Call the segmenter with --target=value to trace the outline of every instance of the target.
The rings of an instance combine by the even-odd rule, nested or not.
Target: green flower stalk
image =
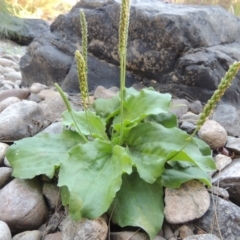
[[[240,68],[240,62],[234,62],[229,68],[224,77],[221,81],[217,89],[214,93],[210,100],[209,99],[207,103],[205,106],[203,111],[200,116],[199,120],[197,122],[197,126],[195,130],[192,135],[188,138],[188,141],[190,141],[193,137],[196,134],[207,119],[209,117],[216,106],[216,105],[224,94],[227,88],[228,89],[231,85],[231,83],[236,75]]]
[[[81,53],[80,53],[77,49],[75,53],[75,57],[77,64],[77,71],[79,83],[81,94],[83,104],[84,108],[85,111],[87,108],[88,91],[87,82],[86,65],[85,61]]]
[[[119,144],[121,145],[123,141],[123,111],[124,91],[125,87],[126,71],[126,66],[127,48],[128,30],[130,14],[130,0],[123,0],[121,5],[120,14],[119,35],[119,46],[120,68],[120,94],[121,102],[120,111],[121,121],[120,138],[120,142]]]
[[[87,58],[87,47],[88,43],[87,39],[88,35],[87,28],[87,24],[84,12],[83,11],[82,9],[80,12],[80,22],[81,26],[82,42],[82,53],[85,63],[86,67],[85,72],[88,73]]]
[[[126,53],[126,50],[128,35],[129,17],[130,15],[130,0],[123,0],[122,3],[120,13],[119,33],[119,54],[123,54]]]

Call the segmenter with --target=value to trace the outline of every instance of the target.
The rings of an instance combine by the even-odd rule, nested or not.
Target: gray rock
[[[198,100],[195,101],[191,103],[189,108],[191,108],[189,110],[193,113],[198,114],[202,112],[203,108],[202,103]]]
[[[0,191],[0,197],[1,201],[0,208],[0,220],[6,222],[11,230],[12,233],[17,233],[28,230],[33,230],[39,227],[43,222],[46,218],[47,214],[47,208],[45,202],[41,193],[41,186],[37,180],[26,180],[14,179],[3,188]]]
[[[212,182],[214,185],[218,185],[222,188],[228,189],[227,190],[228,192],[231,200],[235,203],[239,205],[240,205],[240,197],[239,199],[240,193],[240,170],[239,172],[240,166],[240,158],[235,158],[230,165],[225,168],[220,172],[213,176]]]
[[[189,102],[185,99],[173,99],[171,105],[170,112],[174,113],[179,119],[182,115],[183,115],[187,113],[189,108]]]
[[[0,139],[5,142],[17,140],[35,135],[40,130],[43,125],[44,118],[42,109],[37,103],[30,101],[23,100],[23,101],[13,104],[8,107],[0,113]]]
[[[49,220],[45,226],[43,231],[44,235],[47,234],[51,233],[55,231],[59,228],[61,231],[62,227],[62,221],[65,215],[63,214],[65,213],[57,212],[57,210],[56,210]]]
[[[240,121],[239,112],[237,108],[228,104],[219,104],[215,110],[214,111],[212,119],[216,121],[222,126],[223,126],[229,136],[240,136]]]
[[[41,102],[41,99],[38,94],[31,93],[29,97],[28,98],[29,101],[33,101],[37,103]]]
[[[211,185],[213,186],[209,189],[208,190],[212,193],[217,196],[223,197],[225,199],[229,199],[229,194],[227,190],[223,188],[217,186]]]
[[[201,234],[199,235],[189,236],[183,239],[184,240],[220,240],[219,238],[211,234]]]
[[[71,239],[78,240],[97,240],[95,239],[101,240],[105,240],[107,236],[108,232],[108,228],[106,222],[102,219],[104,218],[99,218],[94,220],[90,220],[84,219],[82,221],[78,221],[78,222],[74,221],[68,217],[63,221],[62,230],[62,232],[63,240],[73,240]]]
[[[41,240],[42,236],[41,232],[37,230],[32,230],[34,231],[26,231],[18,234],[14,236],[12,240]]]
[[[132,74],[128,80],[143,81],[145,85],[149,86],[155,81],[154,86],[162,92],[169,92],[180,98],[190,97],[205,102],[210,98],[230,65],[235,61],[240,59],[239,47],[240,29],[239,19],[226,11],[222,8],[213,6],[192,6],[173,4],[167,4],[157,0],[133,0],[131,4],[131,13],[129,30],[128,45],[127,68]],[[73,58],[74,53],[76,49],[81,49],[81,34],[79,20],[79,10],[83,8],[88,24],[89,48],[89,81],[93,81],[89,85],[89,90],[100,84],[107,88],[111,84],[116,86],[116,74],[110,74],[108,70],[110,63],[119,66],[118,45],[118,31],[119,1],[115,0],[91,1],[79,1],[68,14],[60,15],[51,25],[51,36],[47,35],[36,39],[30,44],[26,53],[20,63],[24,84],[28,86],[35,82],[39,82],[48,85],[56,81],[61,83],[65,91],[70,92],[79,91],[76,75],[76,68]],[[238,94],[239,84],[239,73],[235,81],[224,96],[223,100],[239,108],[240,99]]]
[[[240,153],[240,138],[236,138],[234,137],[228,136],[227,140],[226,147],[227,148],[231,150],[232,150],[238,154]]]
[[[11,181],[12,177],[11,176],[12,172],[12,168],[6,167],[0,167],[0,189],[4,187],[7,183]]]
[[[41,132],[45,132],[53,134],[60,133],[63,131],[63,126],[62,122],[55,122],[53,123],[46,128],[41,131]]]
[[[200,115],[197,115],[191,112],[187,112],[187,113],[182,115],[179,120],[180,123],[185,121],[186,122],[191,123],[195,125],[196,125],[196,124],[198,120]]]
[[[193,223],[197,228],[201,229],[206,232],[210,232],[221,239],[232,240],[238,240],[239,238],[240,226],[239,221],[240,223],[240,208],[236,205],[232,203],[221,198],[216,197],[214,196],[211,200],[211,204],[208,210],[205,215],[201,218],[197,220],[196,219]],[[221,237],[219,233],[219,232],[221,232]],[[213,200],[215,201],[213,205]]]
[[[21,28],[17,33],[17,35],[12,34],[10,37],[10,39],[20,44],[21,45],[29,45],[33,39],[37,37],[41,37],[44,34],[50,34],[50,29],[49,24],[44,20],[40,19],[36,19],[24,18],[26,19],[20,18],[24,20],[23,22],[23,26]]]
[[[60,198],[60,189],[55,185],[57,184],[51,183],[44,183],[43,188],[43,194],[45,197],[47,201],[49,209],[53,210],[58,208],[59,207],[61,203]]]
[[[5,222],[1,221],[0,222],[0,239],[3,240],[11,240],[12,238],[10,230],[8,226]]]
[[[94,56],[90,54],[88,56],[88,85],[89,91],[96,89],[99,85],[101,85],[107,88],[111,87],[112,86],[119,86],[119,79],[120,73],[119,66],[115,65],[99,59],[95,56]],[[62,89],[66,92],[73,93],[78,93],[79,91],[79,83],[76,69],[77,69],[75,60],[74,59],[70,68],[69,72],[63,80],[62,84],[61,85]],[[126,86],[130,87],[131,85],[137,81],[137,79],[134,75],[129,72],[127,72],[126,79]],[[55,81],[54,77],[53,80]],[[23,60],[24,62],[24,57]]]
[[[165,218],[168,223],[174,224],[178,224],[183,223],[199,218],[205,214],[209,207],[210,203],[210,199],[209,194],[204,186],[200,182],[193,180],[180,185],[182,186],[178,189],[171,189],[165,188],[165,205],[164,212]]]
[[[190,122],[184,121],[181,123],[180,130],[181,128],[184,132],[185,131],[190,134],[193,133],[196,128],[196,125]]]

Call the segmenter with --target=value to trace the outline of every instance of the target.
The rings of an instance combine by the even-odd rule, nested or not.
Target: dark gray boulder
[[[22,21],[21,27],[19,29],[16,33],[17,34],[11,34],[9,37],[11,40],[16,42],[21,45],[29,45],[35,37],[36,38],[41,38],[43,35],[50,34],[50,26],[45,20],[39,19],[27,19],[29,18],[23,19],[21,17],[20,21]]]
[[[169,4],[155,0],[132,0],[128,45],[127,68],[129,73],[127,82],[140,81],[147,86],[153,86],[163,92],[169,92],[181,98],[186,96],[206,102],[211,96],[230,65],[235,61],[240,59],[240,19],[227,12],[223,8],[214,6],[193,6]],[[89,1],[84,0],[77,3],[68,14],[59,16],[51,25],[51,38],[48,33],[45,38],[37,38],[31,44],[27,53],[21,60],[20,65],[23,76],[23,85],[29,85],[33,82],[41,82],[49,85],[55,82],[61,83],[66,92],[78,92],[78,85],[75,80],[76,76],[73,55],[75,50],[81,46],[81,34],[79,20],[79,13],[80,9],[84,10],[88,24],[89,56],[89,71],[90,90],[101,84],[106,87],[117,84],[118,79],[105,68],[109,67],[116,70],[119,66],[118,47],[118,29],[120,1],[116,0]],[[240,73],[225,95],[223,100],[239,108]],[[97,70],[101,73],[93,73]]]
[[[219,197],[213,196],[211,200],[211,204],[208,211],[206,212],[204,216],[197,220],[193,221],[193,224],[198,228],[196,229],[201,229],[207,233],[211,233],[211,234],[215,235],[221,239],[232,240],[238,240],[239,238],[240,226],[239,221],[240,223],[240,207],[230,202]]]

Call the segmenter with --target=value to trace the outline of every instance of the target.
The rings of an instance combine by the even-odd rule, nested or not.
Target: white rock
[[[41,128],[43,125],[44,119],[43,112],[41,108],[37,103],[30,101],[23,100],[22,102],[15,103],[11,105],[1,112],[0,117],[0,138],[3,141],[10,141],[17,140],[35,135]]]
[[[231,164],[232,160],[230,157],[220,154],[217,154],[214,158],[216,165],[218,171],[220,171],[224,169],[224,168],[230,164]]]
[[[56,91],[55,91],[52,89],[45,89],[43,90],[38,94],[41,99],[44,100],[47,98],[51,98],[56,96],[60,96],[60,94]]]
[[[82,221],[78,221],[78,222],[74,221],[68,217],[63,221],[62,226],[62,231],[63,239],[66,240],[74,240],[72,239],[81,240],[85,239],[92,240],[97,240],[95,239],[102,240],[106,240],[106,239],[108,232],[108,228],[106,223],[104,219],[100,217],[94,220],[83,219]]]
[[[1,69],[0,67],[0,72],[3,74],[14,72],[16,72],[16,70],[10,67],[2,67]]]
[[[8,167],[12,167],[11,166],[6,156],[4,158],[3,164],[4,162],[4,166]]]
[[[41,240],[42,236],[41,232],[37,230],[32,230],[34,231],[25,231],[21,233],[15,235],[12,239],[13,240]]]
[[[3,67],[15,67],[17,64],[13,61],[5,58],[1,58],[0,56],[0,65]]]
[[[12,104],[22,101],[18,98],[16,97],[9,97],[5,99],[0,102],[0,113],[6,108]]]
[[[2,85],[6,85],[4,84],[11,85],[13,87],[14,86],[14,82],[10,80],[3,80],[2,83]]]
[[[39,105],[42,109],[44,114],[44,118],[47,126],[51,123],[62,118],[62,111],[63,113],[66,109],[66,107],[60,94],[57,94],[55,92],[53,97],[49,97],[49,96],[43,101],[40,102]]]
[[[3,240],[11,240],[12,238],[10,230],[8,226],[5,222],[1,221],[0,222],[0,239]]]
[[[22,76],[20,72],[18,72],[14,71],[16,72],[5,73],[4,75],[6,79],[11,80],[17,80],[22,79]]]
[[[165,204],[164,213],[166,221],[172,224],[179,224],[183,223],[199,218],[205,214],[208,209],[210,205],[210,197],[208,192],[201,182],[193,180],[183,184],[179,189],[173,189],[165,188]]]
[[[40,83],[33,83],[30,88],[30,92],[33,93],[37,94],[38,93],[47,88],[47,86]]]
[[[2,164],[7,150],[9,146],[8,144],[0,142],[0,166]]]
[[[9,90],[13,89],[13,85],[11,85],[6,83],[5,82],[1,88],[1,90]]]
[[[180,238],[183,239],[189,236],[195,235],[194,234],[192,230],[189,226],[185,225],[182,226],[178,229]]]
[[[198,134],[199,138],[206,142],[213,150],[216,150],[218,148],[225,146],[225,145],[227,141],[227,133],[226,131],[220,124],[213,120],[207,120],[203,125],[198,132]]]
[[[114,97],[117,93],[115,93],[109,90],[102,86],[98,86],[95,91],[94,94],[94,98],[96,99],[100,98],[107,99]]]

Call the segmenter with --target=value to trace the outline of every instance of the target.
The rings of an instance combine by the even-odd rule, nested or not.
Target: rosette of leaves
[[[124,140],[122,144],[118,144],[120,131],[119,126],[120,101],[119,96],[109,99],[97,99],[93,106],[93,110],[88,110],[88,121],[86,121],[86,115],[84,111],[77,112],[72,111],[77,124],[72,120],[71,114],[67,111],[63,113],[63,123],[65,127],[62,133],[58,134],[41,133],[34,137],[20,140],[10,147],[7,153],[7,157],[13,169],[13,176],[25,179],[29,179],[42,174],[52,178],[58,169],[58,185],[61,189],[62,204],[69,206],[69,213],[75,219],[88,218],[93,219],[108,211],[112,214],[112,219],[121,226],[129,225],[142,227],[149,235],[152,240],[160,229],[164,218],[163,209],[163,187],[178,188],[183,183],[196,178],[210,187],[211,181],[207,173],[216,169],[211,155],[211,151],[207,145],[197,138],[192,139],[183,150],[182,148],[189,135],[178,128],[176,116],[168,112],[171,100],[170,94],[162,94],[150,89],[144,89],[139,92],[131,88],[125,90],[124,109]],[[87,143],[82,137],[78,130],[87,137]]]
[[[163,210],[164,206],[163,197],[163,187],[178,188],[183,183],[193,179],[197,179],[208,186],[212,185],[208,172],[215,171],[215,165],[212,157],[210,148],[202,141],[179,129],[176,116],[169,112],[171,101],[171,94],[162,94],[150,88],[146,88],[139,91],[124,86],[126,70],[126,50],[129,8],[129,1],[123,0],[121,16],[125,18],[120,25],[120,39],[122,31],[124,36],[119,44],[121,75],[121,88],[119,94],[110,99],[97,99],[91,108],[87,108],[86,102],[83,98],[84,106],[84,111],[74,111],[60,88],[56,85],[66,104],[68,110],[63,113],[63,122],[64,130],[57,134],[41,133],[33,137],[23,139],[14,143],[8,150],[6,155],[13,169],[13,176],[24,179],[30,179],[43,174],[51,178],[56,174],[58,178],[58,185],[61,189],[61,197],[63,205],[68,207],[70,216],[77,220],[84,218],[94,219],[107,212],[111,215],[112,219],[121,226],[139,226],[147,232],[152,240],[161,228],[164,217]],[[87,87],[86,82],[87,60],[85,53],[83,57],[77,53],[79,78],[82,91],[86,91]],[[82,97],[87,98],[86,94],[82,92]]]

